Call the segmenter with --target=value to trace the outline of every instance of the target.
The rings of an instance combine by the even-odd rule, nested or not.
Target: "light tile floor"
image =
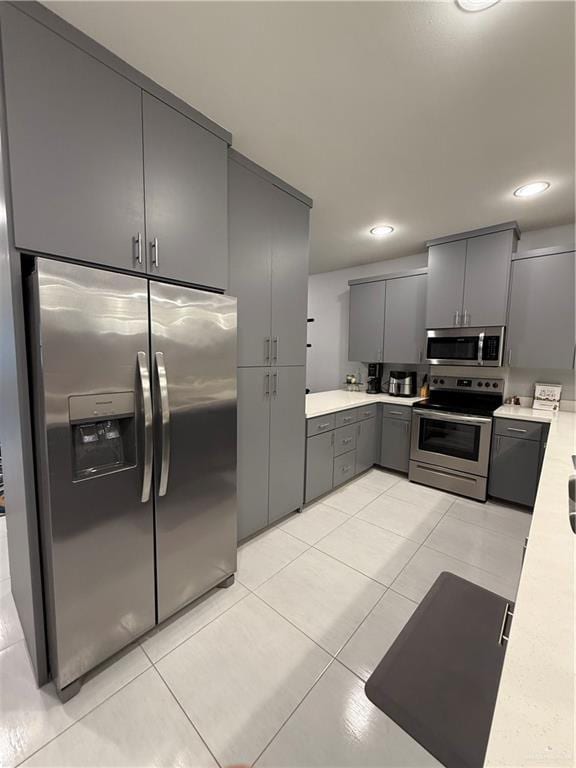
[[[167,766],[211,768],[243,762],[262,768],[438,766],[436,760],[367,700],[362,686],[441,571],[449,570],[509,598],[515,598],[524,538],[529,530],[531,515],[514,507],[492,503],[481,504],[412,484],[400,475],[375,469],[241,546],[236,584],[228,590],[216,590],[154,631],[87,681],[78,696],[62,706],[51,685],[36,689],[10,590],[5,531],[0,527],[0,653],[0,766]]]

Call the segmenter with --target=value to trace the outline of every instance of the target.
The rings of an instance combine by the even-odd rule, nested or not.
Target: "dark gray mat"
[[[365,688],[368,698],[434,756],[448,768],[479,768],[483,765],[506,648],[498,641],[508,600],[453,574],[444,572],[438,578],[367,682]]]

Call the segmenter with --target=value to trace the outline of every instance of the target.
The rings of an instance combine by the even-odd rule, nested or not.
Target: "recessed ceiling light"
[[[521,198],[531,197],[542,193],[546,191],[550,188],[550,183],[546,181],[535,181],[521,186],[514,191],[514,196]]]
[[[456,4],[462,9],[466,11],[472,12],[481,11],[486,9],[494,5],[500,1],[498,0],[456,0]]]
[[[382,237],[391,234],[394,230],[393,226],[387,225],[379,225],[370,229],[371,234],[376,237]]]

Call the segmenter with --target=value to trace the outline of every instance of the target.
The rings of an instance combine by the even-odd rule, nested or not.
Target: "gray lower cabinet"
[[[384,327],[384,362],[395,363],[416,364],[422,362],[425,352],[425,331],[427,276],[425,274],[388,280],[386,284],[385,318]]]
[[[378,460],[380,414],[376,404],[307,419],[305,502],[308,503],[373,466]]]
[[[426,327],[433,329],[459,325],[459,314],[462,310],[466,257],[466,239],[453,242],[430,246],[428,254],[427,303],[426,316]]]
[[[329,492],[333,486],[334,440],[334,431],[318,434],[308,438],[306,444],[306,476],[305,501],[309,502],[316,498]]]
[[[144,192],[143,185],[141,89],[9,4],[2,2],[1,13],[3,62],[15,246],[19,248],[128,269],[144,270],[146,265],[138,263],[138,235],[144,250]]]
[[[515,367],[569,369],[575,366],[575,252],[562,253],[516,260],[512,262],[511,285],[507,335],[508,364]]]
[[[302,506],[304,485],[305,441],[305,367],[269,368],[244,367],[238,369],[238,461],[237,465],[238,485],[238,539],[243,539]]]
[[[377,450],[378,444],[378,433],[377,428],[379,421],[377,418],[371,418],[359,422],[356,426],[357,433],[356,444],[356,474],[366,471],[374,465],[378,460]]]
[[[306,387],[304,366],[272,368],[270,440],[269,485],[269,523],[275,521],[301,507],[303,503],[305,459],[305,391]]]
[[[408,473],[409,467],[411,421],[407,419],[403,418],[390,417],[383,414],[381,435],[380,452],[380,465],[387,468]]]
[[[142,95],[143,120],[146,223],[148,246],[148,271],[154,275],[220,289],[228,288],[227,174],[228,146],[224,141],[145,91]]]
[[[347,481],[353,478],[356,473],[356,455],[354,450],[336,457],[334,460],[333,475],[333,487],[337,487]]]
[[[549,424],[530,421],[494,418],[488,485],[488,495],[515,503],[530,506],[534,505],[549,428]]]
[[[541,463],[541,446],[539,441],[493,434],[488,487],[488,494],[493,497],[528,506],[533,506],[535,500]]]
[[[238,400],[238,442],[237,465],[238,519],[238,539],[243,539],[268,525],[270,421],[270,370],[262,368],[239,368],[237,372]]]
[[[238,298],[238,358],[240,366],[301,366],[306,364],[308,269],[309,251],[309,207],[239,161],[236,153],[229,158],[229,221],[230,293]]]
[[[386,294],[386,280],[358,284],[350,286],[349,297],[349,344],[348,357],[350,361],[383,362],[384,325]]]

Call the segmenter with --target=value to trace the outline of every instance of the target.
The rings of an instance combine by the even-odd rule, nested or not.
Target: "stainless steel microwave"
[[[427,331],[427,363],[435,365],[482,366],[497,367],[502,365],[504,337],[504,327],[500,326],[493,327],[440,329]]]

